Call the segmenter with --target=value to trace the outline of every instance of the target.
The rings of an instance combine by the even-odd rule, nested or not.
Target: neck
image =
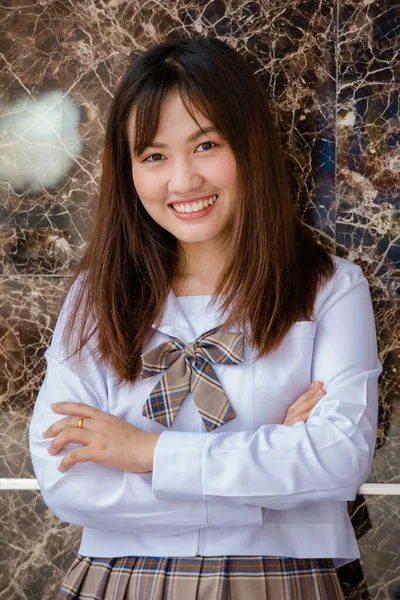
[[[173,289],[177,295],[212,294],[219,276],[224,265],[225,258],[221,250],[207,242],[208,243],[186,244],[181,244],[182,248],[182,252],[179,263],[179,267],[175,277]]]

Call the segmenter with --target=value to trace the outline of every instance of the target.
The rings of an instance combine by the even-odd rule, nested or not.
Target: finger
[[[317,403],[326,393],[324,390],[320,389],[310,398],[304,399],[301,397],[294,403],[289,407],[287,414],[287,418],[293,420],[297,419],[302,420],[302,416],[307,412],[311,411]]]
[[[326,393],[325,390],[320,389],[310,398],[309,398],[302,408],[304,410],[314,406]]]
[[[64,472],[71,468],[75,464],[85,462],[92,461],[96,462],[92,446],[85,446],[80,448],[74,449],[67,453],[63,458],[58,467],[57,467],[59,471]]]
[[[288,426],[292,426],[297,422],[301,420],[299,416],[293,416],[293,417],[286,419],[283,424]]]
[[[67,417],[58,421],[50,426],[42,435],[44,439],[54,437],[57,435],[67,427],[79,427],[79,421],[80,417]],[[93,429],[93,424],[97,422],[93,419],[85,418],[84,423],[84,429]]]
[[[92,418],[96,418],[103,417],[105,413],[89,405],[83,403],[71,402],[58,402],[51,405],[52,410],[57,413],[72,415],[80,417]]]
[[[316,394],[320,391],[322,382],[318,381],[316,382],[315,383],[315,387],[312,387],[313,384],[310,384],[309,388],[301,395],[298,397],[292,405],[294,407],[302,406],[304,402],[306,402],[313,398],[315,394]]]
[[[301,413],[301,420],[307,421],[307,420],[310,415],[310,414],[318,402],[318,401],[327,393],[322,390],[320,390],[320,394],[316,395],[319,396],[314,399],[313,405],[312,405],[306,409],[305,409],[303,413]]]
[[[286,425],[292,426],[296,423],[302,421],[302,422],[306,422],[311,411],[311,409],[307,411],[303,411],[303,412],[296,415],[295,415],[283,423]]]
[[[319,381],[315,381],[314,384],[316,385],[310,384],[310,385],[308,389],[305,393],[307,396],[311,395],[311,396],[315,394],[323,385],[323,382]]]
[[[305,422],[308,420],[309,416],[312,411],[312,409],[309,410],[305,411],[304,411],[301,416],[301,420]]]
[[[295,412],[300,413],[306,409],[313,406],[322,396],[326,394],[325,390],[320,387],[317,391],[312,394],[308,393],[303,395],[292,405]]]
[[[68,427],[55,437],[48,449],[48,453],[54,455],[58,453],[66,444],[70,443],[74,443],[88,445],[93,439],[94,433],[86,429],[70,428]]]

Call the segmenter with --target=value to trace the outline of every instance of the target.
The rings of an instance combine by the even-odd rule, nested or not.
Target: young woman
[[[360,267],[323,249],[297,217],[264,91],[244,59],[230,46],[216,39],[199,38],[158,44],[133,60],[117,90],[109,113],[97,216],[83,259],[75,273],[46,355],[47,368],[30,423],[30,451],[44,501],[59,519],[83,527],[81,546],[61,585],[57,600],[85,598],[115,600],[330,599],[343,598],[335,568],[360,556],[346,508],[370,473],[377,425],[377,381],[383,367],[378,359],[375,326],[368,283]]]

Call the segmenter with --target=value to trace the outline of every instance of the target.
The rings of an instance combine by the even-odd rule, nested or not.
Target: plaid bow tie
[[[147,399],[143,407],[142,415],[157,421],[167,427],[171,426],[186,395],[191,391],[195,402],[208,432],[233,419],[236,415],[210,363],[238,364],[243,362],[244,346],[244,337],[242,333],[234,332],[218,332],[216,327],[199,336],[194,342],[186,344],[174,336],[170,336],[172,340],[164,342],[142,355],[142,367],[141,378],[147,378],[165,370],[164,374]]]

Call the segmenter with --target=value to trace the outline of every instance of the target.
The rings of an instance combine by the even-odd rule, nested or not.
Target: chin
[[[218,234],[204,232],[204,233],[192,231],[185,231],[185,232],[173,230],[171,232],[175,237],[181,241],[186,242],[205,242],[210,241],[218,237]]]
[[[215,236],[196,236],[190,235],[186,236],[176,235],[174,232],[173,234],[180,242],[189,243],[200,243],[209,242],[213,240]]]

